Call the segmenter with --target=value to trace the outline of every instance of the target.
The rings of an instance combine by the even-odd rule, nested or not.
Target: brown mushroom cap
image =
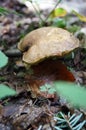
[[[23,61],[29,64],[33,64],[38,62],[49,57],[58,56],[63,56],[65,54],[70,52],[76,48],[79,47],[79,40],[76,38],[69,32],[63,29],[55,27],[44,27],[37,29],[33,31],[28,34],[19,42],[18,47],[21,51],[23,51],[24,55],[23,53]]]

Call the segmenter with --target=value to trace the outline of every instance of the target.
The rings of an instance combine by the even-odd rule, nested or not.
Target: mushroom
[[[52,81],[61,80],[73,81],[75,80],[74,77],[71,72],[68,71],[66,66],[57,59],[58,60],[54,60],[54,57],[59,57],[63,56],[68,53],[74,50],[74,49],[79,47],[79,40],[72,35],[71,33],[66,30],[60,28],[54,27],[44,27],[37,29],[33,31],[28,34],[18,43],[18,47],[23,53],[23,60],[26,64],[30,65],[33,70],[33,74],[28,76],[27,77],[29,84],[33,91],[35,91],[36,90],[38,94],[39,86],[40,86],[46,83],[51,83]]]

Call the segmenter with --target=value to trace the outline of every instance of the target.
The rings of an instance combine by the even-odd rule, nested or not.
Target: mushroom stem
[[[46,60],[38,64],[31,67],[32,71],[33,69],[33,74],[31,75],[26,75],[26,79],[29,85],[31,90],[36,94],[40,94],[39,87],[40,89],[40,85],[41,86],[48,83],[50,84],[55,81],[61,80],[73,82],[75,81],[75,79],[73,75],[62,62],[57,60],[58,61],[49,59],[47,60]]]

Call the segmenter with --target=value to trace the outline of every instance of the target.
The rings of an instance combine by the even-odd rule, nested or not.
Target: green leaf
[[[76,33],[76,32],[80,31],[81,27],[78,25],[72,25],[68,27],[67,26],[67,30],[72,33]]]
[[[50,85],[52,84],[46,84],[40,87],[40,89],[41,92],[48,92],[50,94],[54,94],[55,93],[55,89]]]
[[[86,100],[85,102],[86,96],[86,90],[84,86],[78,86],[77,84],[69,82],[61,81],[57,82],[55,82],[54,85],[57,93],[58,93],[62,96],[64,97],[71,103],[75,106],[78,107],[82,107],[86,108]]]
[[[8,62],[8,58],[1,50],[0,52],[0,68],[4,67]]]
[[[3,84],[0,84],[0,99],[1,99],[8,96],[12,96],[16,94],[16,91]]]
[[[61,8],[58,8],[54,9],[50,15],[51,18],[59,17],[63,17],[66,16],[67,12],[65,9]]]
[[[64,19],[60,18],[57,18],[53,19],[53,21],[52,25],[54,26],[63,28],[66,27],[66,21]]]
[[[50,94],[54,94],[56,92],[54,88],[53,87],[49,89],[48,92]]]
[[[46,92],[47,90],[46,86],[41,86],[40,89],[41,92]]]
[[[0,7],[0,15],[5,15],[9,13],[10,12],[6,9],[2,7]]]
[[[8,15],[9,13],[13,13],[13,14],[22,16],[23,15],[13,10],[10,10],[6,8],[0,6],[0,15]]]

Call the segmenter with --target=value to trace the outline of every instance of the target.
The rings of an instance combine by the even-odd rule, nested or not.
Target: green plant
[[[12,96],[16,94],[16,91],[10,88],[6,85],[2,84],[0,84],[0,99],[1,99],[7,96]],[[0,52],[0,71],[5,65],[6,67],[6,65],[8,62],[8,58],[1,50]],[[20,14],[15,11],[9,10],[5,8],[0,6],[0,15],[6,15],[10,13],[12,13],[18,15],[22,15]],[[0,77],[1,81],[3,78],[4,77]]]
[[[0,99],[1,99],[7,96],[12,96],[16,94],[16,91],[15,91],[7,86],[3,84],[0,84]],[[8,62],[8,58],[1,50],[0,52],[0,71],[1,69],[1,68],[5,66]],[[0,78],[1,78],[1,77],[0,76]]]
[[[58,81],[56,82],[51,85],[48,84],[40,87],[40,91],[45,91],[49,93],[56,93],[62,96],[63,98],[64,96],[66,100],[67,99],[70,103],[76,107],[79,107],[86,108],[86,101],[83,99],[86,99],[86,91],[85,86],[78,86],[77,84],[69,82],[62,81]]]
[[[86,16],[82,15],[78,13],[74,10],[72,10],[72,13],[77,16],[80,20],[80,21],[85,22],[86,22]]]
[[[7,14],[11,13],[22,16],[23,15],[13,10],[10,10],[6,8],[0,6],[0,15],[9,15]]]
[[[8,62],[8,58],[1,50],[0,52],[0,68],[4,67]]]
[[[9,10],[5,9],[7,8],[1,7],[0,8],[0,15],[7,15],[9,12]]]
[[[6,85],[2,84],[0,84],[0,99],[4,98],[8,96],[12,96],[16,94],[16,91],[10,88]]]
[[[48,92],[46,93],[52,94],[56,92],[55,88],[51,86],[53,85],[50,84],[46,84],[40,87],[40,89],[41,92]]]
[[[60,112],[54,116],[54,120],[57,121],[55,127],[56,130],[81,130],[86,123],[86,120],[85,120],[81,122],[82,114],[78,115],[74,114],[72,115],[71,116],[69,112],[68,115],[65,115],[61,112]]]
[[[65,28],[66,26],[66,20],[62,18],[56,18],[52,20],[52,26],[60,27],[61,28]]]
[[[67,27],[67,30],[72,33],[76,33],[76,32],[80,31],[81,27],[78,25],[71,25]]]
[[[35,11],[37,16],[38,16],[40,20],[39,24],[40,22],[40,26],[43,26],[47,21],[55,9],[60,3],[62,0],[57,0],[56,4],[55,5],[51,11],[45,19],[42,18],[41,11],[37,2],[33,0],[23,0],[23,2],[29,1],[33,7]],[[34,4],[35,2],[36,6]],[[36,8],[37,5],[38,8]]]

